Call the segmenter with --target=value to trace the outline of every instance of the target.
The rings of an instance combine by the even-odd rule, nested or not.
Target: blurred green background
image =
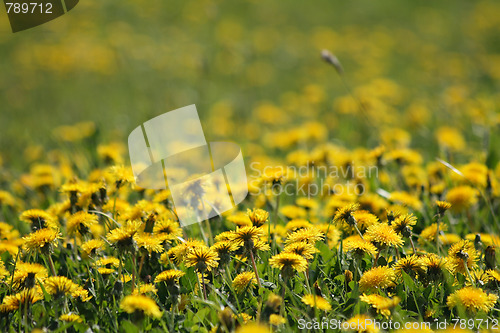
[[[68,14],[48,23],[23,32],[12,34],[4,9],[0,14],[0,133],[1,151],[4,161],[14,163],[31,146],[55,147],[59,144],[54,128],[84,121],[93,121],[98,131],[98,142],[116,140],[125,143],[128,133],[138,125],[159,114],[190,104],[196,104],[208,139],[230,138],[239,142],[274,147],[273,138],[260,133],[272,133],[313,121],[327,128],[329,140],[339,139],[349,146],[373,146],[379,143],[379,134],[394,127],[401,127],[411,133],[413,147],[427,149],[431,154],[436,151],[434,130],[443,124],[459,129],[473,150],[489,148],[483,144],[498,122],[500,63],[500,2],[448,0],[434,2],[414,1],[296,1],[224,1],[220,0],[159,1],[127,0],[111,2],[84,0]],[[334,69],[320,59],[321,49],[328,49],[339,58],[345,70],[344,78],[356,98],[352,98]],[[357,106],[356,99],[366,106],[368,114],[363,116]]]

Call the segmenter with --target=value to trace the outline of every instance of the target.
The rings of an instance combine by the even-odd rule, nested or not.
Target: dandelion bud
[[[349,215],[347,221],[347,222],[350,226],[354,226],[357,225],[357,222],[353,215]]]
[[[353,273],[349,270],[345,270],[344,274],[346,283],[348,284],[349,283],[353,280]]]
[[[343,74],[343,68],[338,58],[329,51],[325,49],[321,51],[321,53],[322,59],[328,63],[334,66],[335,69],[339,75]]]
[[[493,246],[489,246],[485,249],[485,253],[484,257],[486,266],[488,269],[495,269],[496,265],[496,256],[495,247]]]
[[[261,322],[269,322],[271,315],[279,313],[282,301],[281,297],[274,294],[270,294],[270,295],[266,302],[263,310],[261,316]]]
[[[233,330],[234,324],[234,320],[233,313],[229,307],[225,307],[224,310],[223,310],[218,313],[218,318],[219,316],[220,323],[225,330],[224,331],[230,332]]]
[[[475,249],[479,251],[480,250],[483,248],[480,234],[476,234],[474,242],[474,245]]]
[[[388,224],[391,225],[393,221],[394,221],[396,216],[394,212],[392,211],[387,211],[387,216]]]
[[[117,280],[114,285],[113,288],[113,292],[115,295],[116,296],[121,296],[121,295],[123,291],[123,282],[121,280]]]
[[[457,252],[456,256],[461,259],[465,261],[467,261],[469,259],[469,255],[466,251],[462,250],[461,250]]]
[[[105,204],[108,200],[107,191],[106,187],[102,186],[99,190],[100,199],[103,204]]]
[[[491,195],[491,194],[493,190],[491,179],[493,176],[490,170],[487,175],[487,179],[486,192]]]
[[[445,212],[451,207],[451,203],[450,203],[446,201],[436,201],[437,213],[439,217],[440,217],[444,216]]]
[[[266,309],[270,309],[272,311],[270,312],[276,313],[278,312],[281,305],[282,299],[280,296],[273,294],[271,294],[266,302]]]
[[[157,215],[156,213],[150,213],[146,220],[144,232],[148,233],[152,233],[153,232],[153,228],[155,224]]]

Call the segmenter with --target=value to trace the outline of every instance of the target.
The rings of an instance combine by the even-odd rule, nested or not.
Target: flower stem
[[[476,287],[476,285],[470,273],[469,269],[467,265],[467,259],[465,259],[463,260],[465,269],[470,280],[473,287]]]
[[[416,251],[414,243],[412,239],[412,234],[413,236],[412,232],[409,236],[409,238],[412,248],[414,256],[415,254],[416,256]]]
[[[378,250],[375,258],[374,261],[373,267],[377,267],[377,263],[380,255],[380,250]]]
[[[436,224],[437,225],[436,230],[436,237],[435,235],[436,247],[438,256],[440,255],[440,251],[439,236],[440,219],[438,216]]]
[[[137,272],[136,271],[136,255],[135,252],[132,256],[132,267],[133,271],[132,280],[132,293],[134,292],[136,279]]]
[[[354,224],[354,226],[355,228],[362,240],[364,240],[364,238],[362,234],[356,224]]]
[[[145,255],[143,255],[145,254],[141,255],[141,257],[139,265],[138,276],[140,276],[142,269],[142,268],[144,264],[145,259]]]
[[[57,275],[53,261],[50,254],[46,257],[48,257],[48,260],[51,271],[53,275],[53,276],[57,276]]]
[[[261,288],[261,285],[259,276],[255,261],[252,248],[250,251],[249,251],[252,264],[255,274],[257,282],[259,289]]]
[[[199,273],[201,274],[202,286],[204,299],[207,300],[207,296],[206,289],[205,279],[203,273]]]

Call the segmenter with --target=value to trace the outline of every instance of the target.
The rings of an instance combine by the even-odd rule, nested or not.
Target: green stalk
[[[251,250],[250,248],[250,256],[252,264],[255,274],[257,282],[259,289],[261,288],[261,285],[259,276],[255,261],[252,248]]]

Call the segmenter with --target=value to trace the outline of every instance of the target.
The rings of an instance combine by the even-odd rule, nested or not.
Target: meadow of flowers
[[[408,332],[493,332],[499,330],[500,297],[500,112],[500,3],[485,0],[459,5],[456,0],[424,5],[390,2],[394,7],[364,1],[366,8],[320,0],[314,9],[300,3],[242,1],[237,8],[228,1],[202,0],[175,5],[134,0],[110,5],[86,0],[65,17],[26,33],[0,36],[2,117],[0,163],[0,331],[5,332],[293,332],[297,331]],[[179,224],[169,190],[142,189],[135,185],[126,145],[128,132],[153,116],[196,102],[207,137],[234,141],[241,145],[247,168],[249,196],[233,210],[203,222],[184,227]],[[425,328],[405,327],[406,323],[433,323]],[[196,211],[202,203],[194,197],[189,208]],[[373,323],[399,323],[389,328]],[[435,326],[447,320],[448,327]]]

